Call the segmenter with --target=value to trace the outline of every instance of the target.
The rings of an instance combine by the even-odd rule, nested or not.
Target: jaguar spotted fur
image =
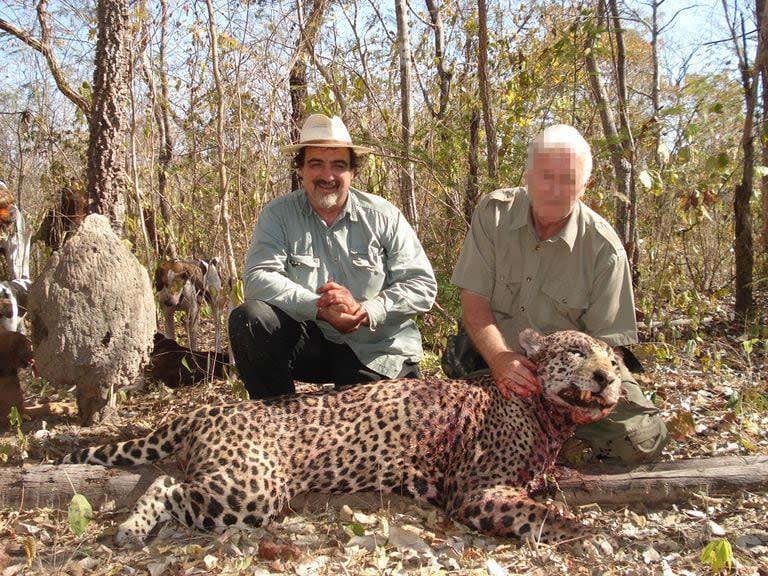
[[[189,526],[207,530],[236,526],[260,526],[282,513],[293,496],[309,491],[342,493],[369,490],[402,493],[443,508],[447,515],[483,533],[555,542],[580,535],[580,524],[530,497],[528,490],[551,468],[563,442],[572,434],[575,424],[600,420],[616,405],[620,394],[619,360],[609,346],[582,333],[565,330],[545,337],[526,329],[519,338],[527,354],[537,365],[543,393],[535,398],[503,400],[489,374],[466,381],[427,379],[382,381],[341,390],[302,394],[263,401],[245,401],[205,406],[169,422],[143,438],[76,451],[64,457],[62,463],[84,463],[117,466],[140,464],[175,455],[185,470],[183,480],[161,475],[148,489],[119,528],[114,540],[120,546],[141,544],[158,522],[174,519]]]

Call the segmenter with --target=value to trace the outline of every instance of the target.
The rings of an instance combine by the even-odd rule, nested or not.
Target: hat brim
[[[357,154],[369,154],[373,152],[373,149],[364,146],[352,145],[348,143],[334,143],[329,143],[316,144],[308,143],[301,143],[283,146],[279,148],[281,153],[295,153],[304,148],[308,147],[325,148],[348,148]]]

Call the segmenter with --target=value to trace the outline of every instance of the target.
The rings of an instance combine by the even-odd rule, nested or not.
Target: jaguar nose
[[[598,385],[600,392],[608,385],[609,381],[608,375],[606,371],[601,369],[599,370],[595,370],[592,377],[594,382]]]

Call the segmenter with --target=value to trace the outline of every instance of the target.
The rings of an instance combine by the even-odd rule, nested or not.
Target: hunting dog
[[[24,319],[27,309],[27,301],[31,283],[29,279],[18,279],[20,280],[4,281],[0,282],[0,330],[15,332],[25,333],[24,326]]]
[[[5,257],[9,274],[12,279],[28,278],[30,273],[29,268],[31,234],[26,226],[23,214],[17,205],[14,196],[4,182],[0,181],[0,251]]]
[[[176,341],[158,332],[154,335],[154,345],[149,362],[145,369],[145,374],[152,379],[161,382],[171,388],[195,384],[210,376],[222,378],[225,376],[225,368],[229,365],[228,354],[224,352],[191,350],[180,345]]]
[[[221,278],[218,272],[219,258],[208,260],[168,260],[160,262],[155,271],[155,290],[164,318],[164,335],[175,340],[174,315],[176,311],[182,311],[186,314],[184,319],[189,348],[193,350],[197,348],[197,328],[199,321],[200,305],[206,301],[210,304],[215,326],[216,335],[220,334],[220,307],[222,288]]]
[[[0,331],[0,430],[8,429],[9,425],[8,416],[14,406],[21,414],[23,410],[23,391],[19,377],[19,369],[33,367],[34,363],[31,342],[26,336],[14,331]]]

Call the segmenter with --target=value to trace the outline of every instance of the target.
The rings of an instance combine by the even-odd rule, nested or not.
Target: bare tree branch
[[[37,10],[38,20],[41,27],[41,39],[39,40],[31,35],[28,31],[23,30],[0,17],[0,29],[17,38],[44,56],[58,88],[62,93],[78,107],[88,120],[91,115],[91,104],[69,85],[52,49],[50,42],[50,30],[48,25],[46,8],[48,0],[42,0],[38,3]]]

